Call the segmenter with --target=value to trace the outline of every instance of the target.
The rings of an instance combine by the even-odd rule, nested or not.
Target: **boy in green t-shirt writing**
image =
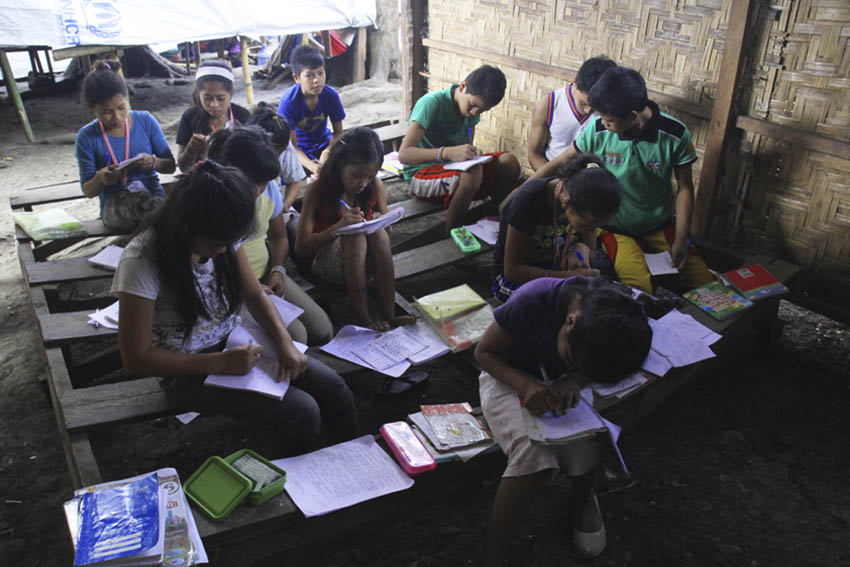
[[[517,158],[508,152],[485,154],[494,158],[487,163],[473,166],[465,171],[448,170],[444,166],[444,162],[469,160],[483,154],[473,144],[475,127],[480,121],[480,114],[492,108],[502,100],[506,86],[505,76],[499,69],[485,64],[468,75],[465,80],[444,90],[428,93],[418,100],[409,118],[409,125],[399,150],[399,159],[404,165],[404,177],[411,185],[411,193],[418,198],[443,200],[447,208],[446,226],[448,230],[460,226],[471,202],[489,196],[498,204],[517,184],[520,168]]]
[[[634,69],[615,67],[605,72],[589,91],[589,102],[599,116],[586,128],[566,151],[537,171],[534,177],[546,176],[547,172],[576,153],[584,152],[598,155],[622,185],[623,197],[619,212],[600,234],[600,238],[620,280],[627,285],[651,293],[653,289],[651,277],[644,258],[644,252],[670,252],[674,264],[679,270],[678,281],[685,290],[712,282],[713,277],[697,251],[690,243],[689,232],[694,200],[692,165],[697,159],[690,132],[683,123],[660,111],[656,103],[648,99],[644,78]],[[673,174],[678,185],[674,201],[674,221],[670,209]]]

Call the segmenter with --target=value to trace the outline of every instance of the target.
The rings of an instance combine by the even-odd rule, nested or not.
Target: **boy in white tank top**
[[[532,115],[532,122],[528,140],[528,161],[534,172],[547,162],[555,158],[568,148],[579,134],[584,124],[588,123],[593,110],[588,102],[587,95],[595,82],[607,69],[617,65],[604,55],[586,60],[579,69],[575,81],[560,89],[550,92],[537,103]]]

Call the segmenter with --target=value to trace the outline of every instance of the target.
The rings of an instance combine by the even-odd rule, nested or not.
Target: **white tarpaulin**
[[[0,0],[0,47],[47,45],[56,49],[77,45],[140,45],[158,43],[171,43],[228,37],[235,35],[281,35],[304,32],[375,25],[376,17],[376,0],[183,0],[179,2],[170,0]]]

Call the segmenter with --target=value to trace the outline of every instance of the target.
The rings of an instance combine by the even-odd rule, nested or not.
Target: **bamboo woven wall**
[[[620,64],[640,70],[650,90],[678,98],[662,108],[686,123],[693,133],[698,155],[702,156],[723,48],[731,0],[427,0],[425,55],[429,91],[443,88],[483,63],[495,64],[505,72],[509,83],[504,102],[484,115],[475,140],[484,150],[511,150],[526,167],[526,138],[533,106],[543,95],[565,84],[565,73],[546,72],[511,58],[528,60],[574,72],[586,58],[604,53]],[[800,149],[762,135],[749,134],[729,146],[725,181],[713,204],[712,241],[767,253],[803,265],[805,289],[847,306],[850,299],[838,297],[837,291],[850,289],[850,163],[827,155]],[[850,26],[850,0],[755,0],[757,12],[749,42],[738,113],[844,140],[850,139],[850,51],[846,49]],[[699,161],[693,175],[699,179]]]
[[[812,151],[759,134],[747,133],[742,141],[737,175],[724,185],[717,199],[727,205],[726,214],[717,215],[714,234],[732,235],[732,243],[748,249],[766,251],[804,266],[802,288],[834,305],[850,307],[850,271],[850,161]],[[850,0],[774,0],[759,3],[755,36],[741,91],[740,113],[781,125],[793,127],[845,142],[850,141],[850,32]]]

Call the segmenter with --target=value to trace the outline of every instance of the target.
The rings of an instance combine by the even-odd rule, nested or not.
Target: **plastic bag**
[[[13,212],[12,217],[16,224],[20,226],[34,241],[46,240],[87,235],[86,229],[80,221],[61,208],[53,208],[48,210],[33,212]]]

